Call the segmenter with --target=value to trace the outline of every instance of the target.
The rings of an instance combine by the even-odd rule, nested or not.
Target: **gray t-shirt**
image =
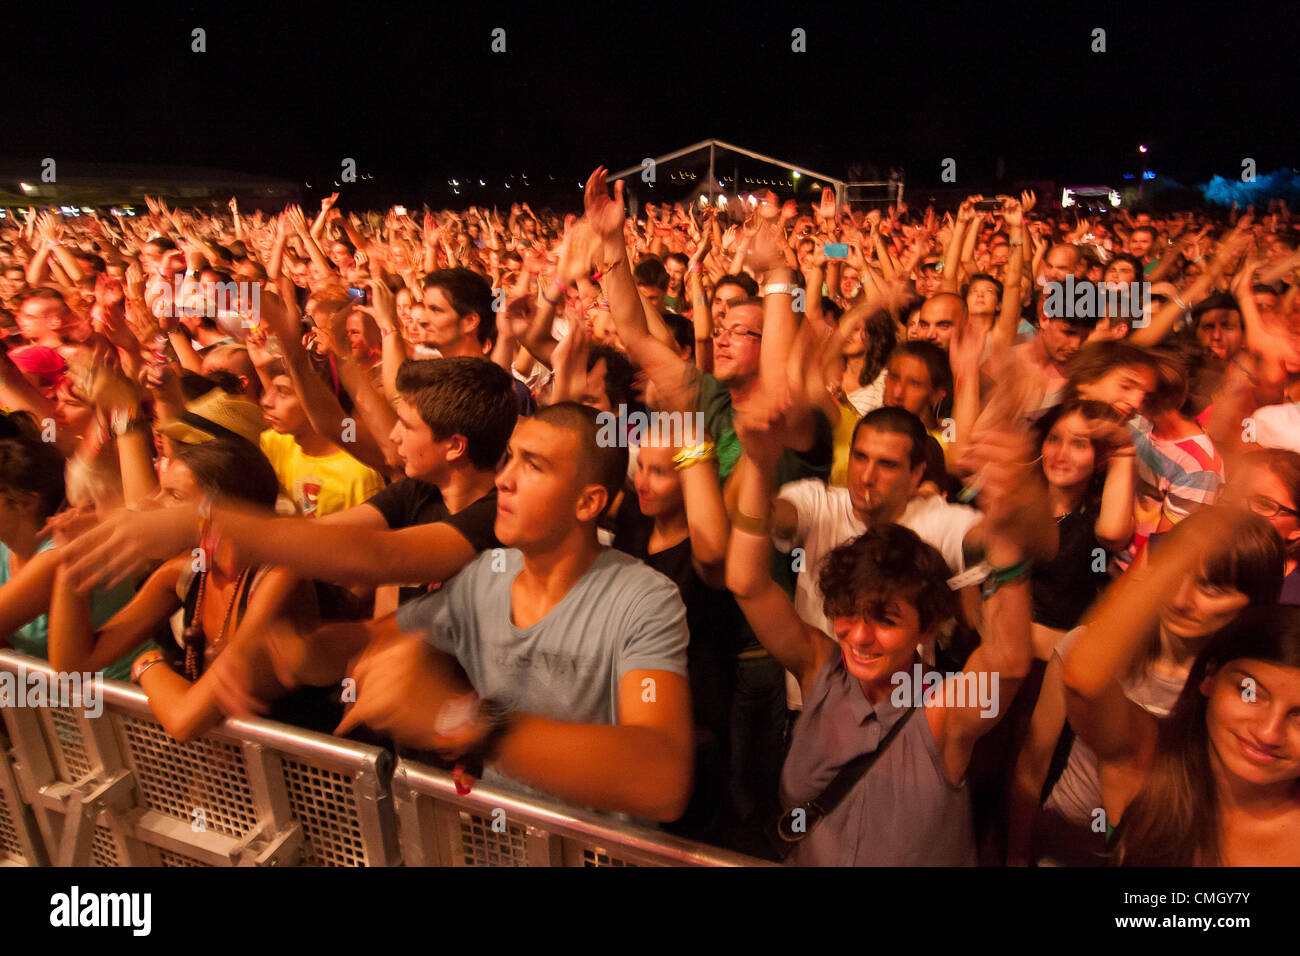
[[[954,785],[946,779],[938,747],[923,711],[913,716],[877,761],[831,813],[824,818],[792,852],[787,862],[803,866],[973,866],[977,864],[972,808],[967,784]],[[872,706],[836,650],[817,675],[795,728],[781,778],[780,797],[783,810],[794,808],[822,794],[846,763],[874,749],[905,712],[888,698]]]
[[[549,613],[529,628],[516,627],[511,620],[511,585],[522,568],[522,555],[516,548],[484,552],[437,591],[408,602],[397,611],[397,622],[404,632],[423,632],[435,647],[456,657],[479,695],[501,701],[513,711],[572,723],[610,725],[618,724],[619,680],[629,671],[662,669],[685,677],[688,634],[683,603],[674,582],[625,553],[607,549]],[[488,768],[485,781],[527,789]]]

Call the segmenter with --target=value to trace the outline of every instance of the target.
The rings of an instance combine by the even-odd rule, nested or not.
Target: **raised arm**
[[[960,292],[960,274],[961,254],[968,232],[977,230],[972,228],[975,216],[974,203],[980,200],[983,196],[976,195],[967,197],[959,206],[950,239],[944,250],[941,283],[941,291],[956,294]]]
[[[646,320],[646,315],[629,266],[623,239],[623,182],[615,183],[615,197],[610,199],[606,184],[606,170],[602,167],[596,170],[588,180],[585,201],[587,222],[601,239],[601,255],[604,260],[601,281],[609,300],[611,316],[618,334],[632,361],[643,369],[654,383],[671,389],[685,378],[688,365],[668,345],[651,335]]]
[[[1025,520],[1035,514],[1032,490],[1037,480],[1029,463],[1030,447],[1027,436],[1011,433],[990,433],[973,443],[969,451],[985,475],[979,503],[987,514],[983,523],[987,562],[998,572],[1014,574],[986,598],[982,616],[981,642],[962,668],[969,688],[971,675],[975,675],[974,685],[997,688],[992,709],[966,695],[964,705],[937,707],[930,723],[941,752],[948,780],[956,784],[966,775],[975,743],[992,729],[1005,713],[1032,663],[1031,602],[1028,572],[1022,563],[1032,555],[1032,521]]]
[[[1070,723],[1080,738],[1092,748],[1101,760],[1125,762],[1140,758],[1155,744],[1156,720],[1127,698],[1121,682],[1148,648],[1158,626],[1162,596],[1175,593],[1187,579],[1196,575],[1215,546],[1234,539],[1240,523],[1254,516],[1226,508],[1204,508],[1177,525],[1148,561],[1139,561],[1107,591],[1085,617],[1086,629],[1065,657],[1063,674]]]
[[[776,463],[783,449],[761,414],[737,416],[736,427],[746,452],[736,468],[737,506],[726,563],[726,581],[760,642],[781,665],[794,674],[805,694],[809,693],[818,672],[835,648],[831,638],[799,619],[791,600],[771,576],[770,518]]]
[[[1010,242],[1011,252],[1004,278],[1003,292],[999,315],[991,335],[993,349],[1009,348],[1014,345],[1021,312],[1025,233],[1022,203],[1010,197],[1001,197],[1003,201],[1003,217],[1010,230]]]

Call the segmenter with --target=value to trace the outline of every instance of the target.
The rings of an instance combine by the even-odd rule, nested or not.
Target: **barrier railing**
[[[192,742],[176,742],[153,716],[144,693],[133,685],[104,679],[97,717],[66,699],[37,707],[4,706],[0,731],[0,865],[198,866],[585,865],[765,865],[760,861],[548,801],[480,785],[468,796],[459,795],[448,773],[409,760],[394,761],[389,751],[265,720],[227,720]],[[60,676],[45,662],[0,650],[0,675],[33,675],[53,688]]]

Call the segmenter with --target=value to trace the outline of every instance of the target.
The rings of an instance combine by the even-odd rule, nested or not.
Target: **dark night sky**
[[[1153,168],[1189,183],[1240,172],[1242,157],[1254,157],[1261,172],[1299,161],[1295,121],[1297,8],[1237,2],[1211,20],[1204,5],[1120,3],[956,4],[912,1],[771,6],[628,3],[513,7],[505,4],[287,3],[261,7],[183,2],[147,7],[45,3],[5,8],[5,74],[16,79],[1,115],[0,156],[206,165],[306,180],[337,170],[344,155],[396,190],[525,171],[577,179],[599,162],[616,169],[708,137],[722,138],[839,176],[855,161],[905,166],[909,185],[937,184],[941,158],[956,157],[960,179],[989,177],[1000,155],[1008,177],[1113,182],[1136,165],[1136,144],[1149,142]],[[490,53],[490,30],[507,29],[507,53]],[[791,53],[790,30],[806,29],[808,53]],[[207,30],[207,53],[191,53],[190,29]],[[1091,53],[1091,30],[1107,29],[1107,53]]]

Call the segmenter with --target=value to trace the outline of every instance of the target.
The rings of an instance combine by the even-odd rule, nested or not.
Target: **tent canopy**
[[[708,139],[658,157],[648,157],[639,164],[611,174],[610,179],[623,179],[634,210],[645,200],[694,202],[699,198],[712,203],[718,196],[735,197],[770,187],[783,197],[816,202],[823,187],[834,189],[837,205],[902,201],[902,182],[850,182],[716,139]]]
[[[847,183],[835,177],[715,139],[708,139],[658,157],[649,157],[639,164],[611,174],[610,179],[626,179],[629,187],[639,190],[641,185],[671,192],[688,192],[690,200],[702,195],[710,200],[719,195],[736,195],[770,187],[794,194],[820,193],[821,187],[830,186],[835,192],[838,203],[846,201]]]

